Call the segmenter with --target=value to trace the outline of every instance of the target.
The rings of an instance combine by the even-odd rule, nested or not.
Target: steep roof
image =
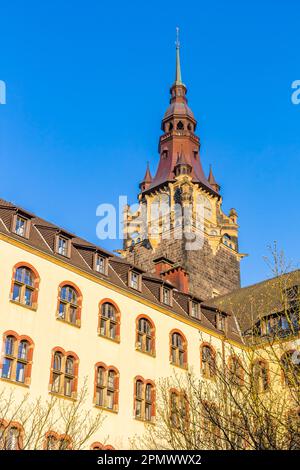
[[[256,324],[262,318],[271,314],[283,311],[286,305],[287,297],[285,291],[294,286],[300,286],[300,270],[298,269],[281,275],[234,291],[230,293],[213,299],[211,303],[221,309],[235,316],[242,332],[245,332]]]
[[[80,271],[91,274],[97,278],[104,280],[113,286],[123,289],[125,294],[129,291],[137,296],[152,303],[153,307],[158,306],[177,314],[179,318],[188,318],[197,326],[206,328],[217,334],[222,334],[216,327],[211,315],[212,306],[207,307],[198,299],[203,314],[199,320],[190,316],[188,301],[194,297],[176,290],[170,282],[163,280],[158,276],[144,272],[141,268],[135,266],[97,245],[91,243],[71,232],[45,220],[22,208],[0,198],[0,233],[20,242],[52,257],[79,269]],[[13,231],[13,219],[15,214],[20,212],[30,219],[30,230],[28,238],[21,237]],[[55,245],[55,235],[60,232],[69,238],[71,246],[70,257],[66,257],[56,252]],[[99,253],[108,259],[108,269],[107,274],[98,273],[94,268],[93,253]],[[134,270],[141,274],[141,290],[137,291],[128,285],[128,272]],[[173,301],[171,306],[166,305],[161,302],[160,288],[163,284],[173,290]],[[241,341],[234,328],[230,328],[227,337],[236,341]]]

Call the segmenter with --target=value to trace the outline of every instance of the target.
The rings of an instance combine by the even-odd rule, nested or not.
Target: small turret
[[[220,186],[216,181],[212,171],[212,167],[210,164],[210,170],[209,174],[208,181],[211,187],[212,187],[218,194],[220,190]]]
[[[149,166],[149,162],[147,162],[147,167],[145,175],[142,181],[139,185],[139,186],[142,192],[143,191],[147,190],[150,186],[152,182],[152,177]]]

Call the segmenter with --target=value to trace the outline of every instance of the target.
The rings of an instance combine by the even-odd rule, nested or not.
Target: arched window
[[[91,445],[90,449],[93,450],[115,450],[115,448],[113,446],[109,445],[105,445],[99,442],[95,442]]]
[[[220,435],[219,414],[217,406],[213,403],[210,403],[203,400],[201,412],[202,416],[202,424],[203,434],[202,439],[204,448],[209,449],[216,450],[220,449],[221,442],[220,441]]]
[[[203,344],[201,350],[201,367],[202,375],[206,378],[212,378],[214,377],[216,373],[215,354],[215,353],[213,349],[210,345]]]
[[[99,325],[98,329],[99,335],[119,342],[120,336],[120,314],[119,310],[116,305],[111,302],[106,301],[102,301],[100,305],[99,318]]]
[[[1,367],[1,377],[21,384],[30,385],[31,366],[33,353],[33,343],[31,339],[27,337],[17,335],[14,331],[5,333],[3,338],[4,344],[4,354]]]
[[[12,301],[31,308],[36,309],[37,303],[39,280],[40,280],[38,274],[34,268],[23,263],[20,263],[13,268],[13,276],[11,290],[11,299]]]
[[[185,368],[187,367],[187,342],[184,336],[181,332],[176,331],[172,331],[170,334],[170,359],[172,364],[180,367]]]
[[[150,354],[155,355],[155,328],[153,322],[147,317],[143,316],[139,316],[136,321],[136,348],[141,351]]]
[[[96,405],[109,410],[117,412],[118,410],[119,382],[119,373],[117,369],[111,366],[107,367],[105,364],[99,363],[95,367],[95,393],[94,400]]]
[[[72,447],[71,440],[70,436],[69,436],[65,434],[59,434],[53,431],[50,431],[46,433],[46,434],[44,442],[44,450],[70,450]]]
[[[81,308],[82,296],[79,290],[76,286],[69,283],[62,283],[59,287],[58,305],[57,312],[57,317],[58,319],[77,326],[80,326],[81,314]]]
[[[57,394],[68,397],[76,398],[78,375],[78,364],[79,360],[76,354],[72,352],[66,352],[61,348],[55,348],[52,352],[52,360],[50,380],[50,388],[51,392]]]
[[[179,429],[183,429],[186,427],[188,416],[188,405],[186,397],[184,393],[179,391],[175,389],[170,389],[170,418],[171,426]]]
[[[19,423],[14,422],[6,423],[3,419],[0,423],[0,450],[22,450],[22,436],[23,432],[22,427]]]
[[[300,383],[300,369],[299,352],[295,351],[287,351],[281,358],[281,366],[284,380],[285,384],[291,387],[295,388],[299,387]]]
[[[268,390],[269,386],[269,374],[267,362],[263,360],[258,360],[253,363],[252,370],[252,372],[253,384],[257,391],[260,392],[264,392]]]
[[[241,386],[243,385],[244,373],[243,367],[241,361],[235,356],[231,356],[228,361],[229,375],[229,379],[232,384],[237,386]]]
[[[224,245],[225,245],[230,248],[233,249],[235,248],[235,246],[229,234],[227,234],[227,233],[223,235],[223,241]]]
[[[183,125],[182,121],[179,121],[177,124],[177,130],[183,130],[184,129],[184,125]]]
[[[141,377],[136,377],[134,384],[134,414],[136,419],[147,421],[153,421],[155,414],[155,387],[153,381],[149,380],[145,380]]]

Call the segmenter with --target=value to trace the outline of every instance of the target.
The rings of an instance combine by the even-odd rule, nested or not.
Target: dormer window
[[[106,274],[106,258],[98,254],[96,254],[95,257],[95,269],[98,273],[105,274]]]
[[[18,215],[17,214],[16,221],[15,233],[20,236],[25,237],[26,231],[26,229],[27,219],[24,218]]]
[[[26,217],[20,214],[15,214],[13,221],[13,232],[19,236],[21,237],[28,238],[29,234],[29,228],[30,220]]]
[[[194,318],[200,319],[201,315],[200,309],[200,305],[199,302],[194,301],[190,301],[190,315]]]
[[[288,288],[284,290],[284,294],[288,302],[292,302],[298,300],[299,296],[300,286],[296,285],[293,286]]]
[[[129,274],[129,287],[130,287],[136,290],[140,290],[141,286],[141,275],[138,273],[134,271],[130,271]]]
[[[170,307],[172,298],[171,295],[171,289],[167,288],[168,287],[163,287],[162,290],[162,301],[165,305],[169,305]]]
[[[70,257],[70,240],[66,237],[62,235],[58,234],[57,237],[56,252],[61,255],[66,257]]]
[[[226,316],[223,314],[219,313],[217,314],[216,323],[217,329],[219,329],[221,331],[225,332],[226,328]]]

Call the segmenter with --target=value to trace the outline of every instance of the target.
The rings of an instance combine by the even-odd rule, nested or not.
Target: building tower
[[[170,90],[170,104],[163,117],[161,128],[163,132],[159,140],[159,162],[156,174],[152,177],[148,164],[145,176],[140,184],[139,209],[133,213],[128,205],[124,212],[124,247],[120,252],[123,257],[147,271],[156,274],[174,283],[179,289],[189,292],[202,299],[227,293],[240,287],[240,259],[244,256],[238,252],[238,236],[237,213],[232,208],[228,216],[224,214],[221,207],[222,201],[219,185],[216,181],[211,167],[208,178],[205,176],[200,159],[200,138],[195,134],[197,122],[186,98],[187,89],[182,81],[180,61],[180,47],[177,30],[176,53],[176,67],[175,80]]]

